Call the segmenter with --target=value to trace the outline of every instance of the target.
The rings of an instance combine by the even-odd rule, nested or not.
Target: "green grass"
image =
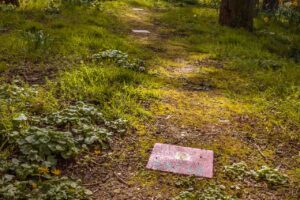
[[[63,98],[67,100],[78,99],[95,103],[102,107],[104,111],[104,113],[111,117],[121,116],[127,118],[141,117],[141,118],[149,116],[151,114],[143,108],[143,102],[157,98],[159,94],[154,90],[160,85],[157,78],[154,78],[146,74],[112,66],[101,66],[93,65],[89,66],[85,65],[81,65],[76,69],[63,73],[58,83],[59,87],[58,89],[61,93]]]
[[[17,11],[0,13],[1,18],[0,27],[5,31],[1,34],[0,45],[1,59],[9,59],[8,56],[14,57],[14,61],[20,61],[25,59],[31,62],[40,62],[54,61],[58,59],[63,60],[67,59],[72,60],[86,57],[93,53],[107,49],[118,49],[132,52],[136,51],[134,45],[126,41],[124,33],[126,29],[116,15],[111,13],[114,9],[113,7],[101,11],[87,6],[65,5],[61,5],[61,14],[48,14],[43,11],[43,7],[36,7],[34,6],[17,9]],[[35,32],[40,30],[45,34],[41,39]],[[29,33],[33,33],[33,35],[28,37]]]
[[[1,72],[8,72],[23,63],[27,63],[28,68],[34,67],[40,70],[44,70],[38,65],[52,65],[61,70],[67,69],[70,67],[76,69],[65,72],[62,72],[57,81],[60,85],[58,94],[62,96],[62,101],[68,100],[79,99],[96,102],[105,110],[107,115],[113,117],[125,115],[130,118],[130,116],[149,115],[149,113],[142,108],[141,102],[146,101],[149,96],[157,96],[150,91],[146,91],[146,88],[156,84],[151,83],[152,78],[148,75],[118,68],[113,66],[96,66],[90,62],[90,58],[93,54],[109,49],[117,49],[123,51],[132,55],[136,58],[143,59],[150,56],[149,51],[141,51],[138,45],[129,40],[126,33],[128,30],[127,24],[122,23],[121,14],[118,10],[123,6],[126,10],[127,4],[120,2],[107,2],[102,5],[100,10],[88,5],[81,5],[64,3],[60,6],[60,14],[50,14],[43,11],[48,5],[47,1],[30,1],[28,4],[22,3],[20,8],[14,11],[8,12],[0,12],[0,27],[3,31],[0,38],[0,60],[2,60],[0,67]],[[56,87],[55,84],[50,83],[49,87]],[[80,65],[84,62],[88,63],[85,65]],[[9,74],[10,77],[16,74]]]

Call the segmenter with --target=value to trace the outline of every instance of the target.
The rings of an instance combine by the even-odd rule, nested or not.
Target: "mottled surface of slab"
[[[149,160],[147,166],[148,169],[150,169],[162,171],[188,175],[195,175],[195,176],[211,178],[213,177],[213,151],[179,146],[166,144],[156,143],[153,149]]]

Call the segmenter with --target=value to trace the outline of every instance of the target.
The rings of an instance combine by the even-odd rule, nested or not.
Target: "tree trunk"
[[[19,6],[19,0],[0,0],[0,3],[11,4],[17,6]]]
[[[273,11],[278,9],[279,5],[279,1],[277,0],[264,0],[263,3],[262,9],[265,11]]]
[[[221,4],[219,21],[221,25],[224,25],[235,28],[245,28],[250,31],[253,30],[253,20],[255,13],[255,8],[256,0],[222,0]]]

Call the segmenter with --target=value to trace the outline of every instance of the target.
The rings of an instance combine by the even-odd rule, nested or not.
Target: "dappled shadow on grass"
[[[279,103],[276,109],[279,109],[281,117],[288,116],[293,119],[294,123],[299,125],[299,120],[297,110],[295,107],[299,90],[300,71],[295,62],[291,59],[286,59],[286,54],[281,54],[270,52],[266,46],[270,46],[275,39],[277,44],[274,48],[289,48],[290,43],[286,43],[276,37],[283,37],[281,28],[275,25],[271,27],[264,27],[267,31],[277,31],[274,36],[268,36],[257,34],[249,33],[243,30],[235,30],[219,26],[217,23],[217,14],[215,10],[189,7],[187,8],[174,8],[167,12],[157,13],[158,17],[153,21],[160,26],[157,33],[158,37],[148,43],[146,48],[153,47],[159,55],[161,60],[171,59],[175,62],[179,58],[188,60],[191,54],[207,55],[209,59],[222,64],[223,69],[219,69],[218,66],[207,66],[201,57],[195,62],[200,61],[200,65],[197,66],[200,70],[199,74],[192,77],[188,77],[185,82],[193,87],[182,87],[188,89],[195,87],[206,90],[220,90],[227,94],[230,98],[239,98],[242,100],[255,99],[253,103],[264,104],[267,110],[275,102]],[[286,35],[291,40],[297,41],[300,38],[292,32],[287,32]],[[177,79],[169,82],[178,82]]]
[[[299,99],[297,85],[299,85],[299,70],[294,62],[269,51],[265,45],[269,45],[270,39],[242,30],[234,30],[218,26],[215,11],[205,9],[185,8],[172,10],[156,12],[157,16],[153,21],[155,36],[149,38],[141,47],[155,52],[155,61],[152,60],[153,71],[157,71],[167,84],[163,89],[164,102],[161,110],[165,110],[165,115],[159,116],[163,122],[157,126],[164,125],[160,135],[164,136],[167,141],[188,145],[198,145],[206,138],[202,136],[197,137],[198,130],[189,131],[187,124],[193,127],[200,127],[206,130],[211,124],[214,128],[211,132],[217,131],[220,136],[206,147],[211,148],[216,147],[216,151],[223,155],[219,159],[249,159],[255,165],[266,163],[275,166],[286,163],[285,170],[296,171],[297,163],[291,157],[297,155],[299,140]],[[256,159],[259,153],[261,147],[266,155],[268,161]],[[252,156],[246,152],[242,155],[237,153],[242,149],[248,149]],[[165,122],[164,120],[171,117],[171,122]],[[229,123],[228,127],[219,123]],[[185,126],[184,130],[175,128]],[[276,148],[282,148],[280,153]],[[278,195],[284,194],[278,190]],[[183,136],[189,134],[185,140]],[[169,128],[168,133],[163,133]],[[292,196],[289,192],[286,196]]]

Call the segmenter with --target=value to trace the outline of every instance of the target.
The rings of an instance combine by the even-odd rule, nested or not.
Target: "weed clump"
[[[27,43],[28,52],[33,51],[37,52],[35,51],[47,52],[48,48],[50,48],[51,44],[53,41],[49,34],[47,34],[42,30],[35,28],[37,27],[32,27],[24,32],[23,35]]]
[[[202,192],[199,195],[198,199],[205,200],[219,199],[220,200],[235,200],[235,198],[229,195],[225,194],[224,190],[225,188],[225,187],[221,185],[222,186],[215,185],[211,185]]]
[[[11,182],[0,189],[0,194],[3,194],[3,197],[7,199],[39,199],[43,200],[52,199],[56,200],[63,199],[79,199],[81,200],[90,199],[91,191],[86,189],[81,186],[79,181],[75,181],[71,180],[66,177],[59,178],[58,176],[43,182],[37,181],[15,181]],[[13,179],[13,176],[6,176],[0,182],[0,186],[3,182],[7,182]]]
[[[56,165],[57,158],[67,159],[75,156],[82,150],[87,149],[89,146],[97,143],[103,146],[108,139],[114,132],[121,133],[125,133],[125,121],[120,119],[116,121],[107,121],[99,111],[94,107],[81,102],[76,105],[65,109],[61,111],[49,114],[42,118],[33,116],[29,121],[23,113],[21,116],[23,122],[29,124],[29,128],[15,130],[11,133],[8,133],[9,138],[16,142],[21,152],[26,158],[28,160],[40,163],[45,166],[52,167]]]
[[[186,191],[182,192],[177,196],[171,199],[174,200],[217,200],[215,199],[222,200],[233,200],[237,199],[232,196],[228,195],[224,192],[225,187],[221,185],[215,185],[213,184],[201,191],[193,192]]]
[[[4,141],[1,145],[1,150],[6,149],[14,148],[14,151],[7,156],[1,154],[0,169],[1,180],[0,181],[0,197],[8,199],[22,199],[26,196],[26,199],[88,199],[91,192],[82,187],[78,181],[71,180],[66,177],[60,177],[61,172],[57,167],[57,161],[71,158],[97,144],[103,147],[108,143],[111,136],[115,133],[121,134],[126,131],[126,121],[121,119],[114,120],[107,120],[99,110],[95,106],[82,102],[78,102],[64,109],[39,116],[31,115],[30,112],[26,112],[31,105],[28,99],[32,95],[37,95],[38,90],[26,88],[20,86],[7,84],[0,88],[0,101],[14,110],[19,109],[24,111],[13,117],[6,120],[11,121],[9,126],[4,125],[4,121],[0,120],[0,129],[1,137]],[[0,107],[0,114],[7,111]]]
[[[227,176],[229,176],[231,178],[238,178],[240,181],[247,173],[248,167],[246,163],[244,162],[238,162],[240,163],[235,163],[229,166],[225,166],[224,169],[225,172]]]
[[[267,166],[262,166],[261,169],[257,170],[249,170],[249,169],[245,162],[241,162],[239,163],[235,163],[229,166],[225,166],[224,169],[226,175],[232,179],[238,178],[237,179],[241,180],[246,177],[249,177],[259,181],[266,181],[268,185],[273,186],[286,184],[288,180],[287,176],[281,173],[280,173],[278,169],[274,169]]]
[[[177,196],[172,198],[172,200],[191,200],[196,199],[196,194],[188,191],[184,191],[182,192]]]
[[[125,68],[132,69],[138,71],[145,71],[144,63],[142,60],[136,59],[129,59],[129,58],[128,54],[118,50],[107,50],[100,53],[92,55],[92,60],[96,62],[107,61],[115,63],[117,66]]]
[[[261,169],[257,170],[258,171],[253,171],[252,175],[258,180],[262,180],[267,182],[269,184],[273,186],[279,185],[283,185],[283,184],[287,183],[288,180],[286,175],[280,173],[278,169],[274,169],[267,166],[262,166]]]

